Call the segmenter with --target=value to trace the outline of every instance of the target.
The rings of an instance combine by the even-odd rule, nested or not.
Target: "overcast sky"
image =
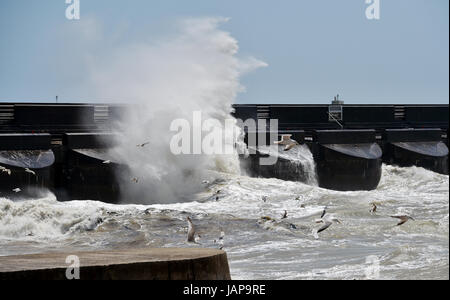
[[[241,81],[247,90],[237,95],[237,103],[328,103],[337,92],[346,103],[449,103],[449,0],[381,0],[380,20],[367,20],[365,12],[367,5],[364,0],[304,0],[244,0],[168,0],[160,1],[138,0],[123,1],[113,0],[81,0],[81,19],[76,21],[67,20],[65,14],[65,0],[0,0],[0,101],[53,101],[57,94],[62,102],[99,101],[79,84],[80,78],[86,78],[77,67],[88,48],[93,46],[78,43],[77,31],[62,31],[69,27],[89,28],[90,23],[100,27],[108,40],[119,40],[114,45],[123,45],[132,41],[147,40],[169,34],[176,19],[188,17],[226,17],[231,19],[219,27],[239,41],[239,57],[251,56],[269,65],[246,74]]]

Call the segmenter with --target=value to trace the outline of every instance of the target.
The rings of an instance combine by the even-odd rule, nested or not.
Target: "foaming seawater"
[[[224,18],[189,18],[180,20],[171,36],[161,39],[149,39],[153,42],[138,41],[131,47],[121,47],[109,53],[98,53],[97,59],[93,59],[92,78],[101,98],[118,99],[133,99],[131,104],[118,117],[114,125],[120,133],[116,137],[116,146],[110,150],[110,155],[130,168],[130,174],[119,171],[118,176],[122,190],[127,197],[121,200],[127,203],[139,203],[146,204],[178,202],[187,195],[192,198],[198,191],[194,178],[206,176],[204,170],[213,169],[231,173],[239,173],[239,162],[237,154],[228,156],[222,154],[232,152],[234,145],[239,144],[242,133],[230,113],[238,93],[244,89],[239,80],[246,73],[268,64],[251,57],[243,59],[238,56],[238,41],[229,33],[219,27],[228,20]]]
[[[15,239],[19,239],[26,237],[41,239],[56,239],[64,237],[66,234],[73,233],[77,231],[85,231],[95,229],[101,214],[101,209],[96,202],[88,201],[79,202],[75,201],[63,203],[57,201],[53,194],[43,198],[34,200],[16,201],[0,198],[0,237]]]
[[[282,159],[289,161],[289,163],[297,168],[296,172],[300,174],[304,174],[305,179],[304,181],[308,184],[317,186],[318,184],[316,170],[316,165],[314,160],[313,155],[307,145],[302,144],[295,147],[288,151],[283,151],[284,146],[280,146],[275,148],[267,146],[259,146],[258,149],[259,153],[270,155]]]
[[[187,225],[185,221],[186,216],[191,216],[201,236],[201,247],[218,247],[217,241],[221,231],[225,232],[224,247],[228,255],[233,279],[365,279],[372,273],[375,259],[379,279],[448,279],[449,265],[449,203],[449,177],[415,167],[405,168],[384,165],[382,178],[379,187],[372,191],[337,192],[306,184],[275,179],[252,178],[235,174],[210,171],[205,178],[198,178],[198,184],[202,186],[202,191],[193,196],[192,201],[169,204],[139,205],[113,205],[90,201],[76,201],[59,203],[50,195],[41,199],[14,202],[6,199],[0,199],[0,255],[40,252],[52,250],[83,250],[137,247],[198,247],[186,242]],[[313,233],[321,225],[316,222],[325,206],[329,214],[339,219],[342,224],[334,224],[315,238]],[[400,226],[396,226],[398,219],[391,219],[391,215],[407,214],[415,218]],[[370,213],[371,203],[377,203],[376,213]],[[287,218],[281,219],[286,210]]]

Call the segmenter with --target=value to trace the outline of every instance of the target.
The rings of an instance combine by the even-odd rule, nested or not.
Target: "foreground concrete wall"
[[[65,262],[68,255],[75,255],[79,257],[80,265],[80,280],[227,280],[231,279],[226,252],[220,250],[204,248],[149,248],[147,249],[127,249],[123,250],[67,253],[51,253],[0,257],[0,280],[66,280],[66,271],[70,264]]]

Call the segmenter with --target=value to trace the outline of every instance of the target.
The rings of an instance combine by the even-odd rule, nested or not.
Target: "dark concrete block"
[[[15,133],[13,134],[7,133],[5,134],[0,134],[0,150],[47,150],[51,148],[51,134],[35,134]]]
[[[341,191],[362,190],[372,190],[377,187],[381,178],[382,166],[382,160],[381,155],[377,155],[370,159],[359,156],[349,155],[319,144],[315,144],[313,148],[319,186],[324,188]]]
[[[422,129],[415,129],[409,128],[407,129],[386,129],[384,132],[384,141],[392,143],[393,142],[419,142],[438,141],[442,141],[442,130],[438,128]]]
[[[313,136],[314,142],[321,144],[353,144],[374,143],[376,140],[376,130],[315,130]]]
[[[84,126],[94,124],[94,105],[78,104],[15,104],[14,109],[15,119],[14,123],[23,126],[35,126],[37,131],[40,126],[45,126],[49,125],[54,126],[77,126],[81,125]]]
[[[115,139],[117,135],[109,132],[103,133],[66,133],[63,138],[65,139],[64,144],[70,149],[81,149],[102,148],[108,148],[112,147],[117,144]]]

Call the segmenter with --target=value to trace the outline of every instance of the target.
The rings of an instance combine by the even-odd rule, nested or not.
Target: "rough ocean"
[[[40,199],[17,201],[0,198],[0,255],[35,253],[50,251],[67,251],[101,249],[116,249],[132,247],[219,247],[217,241],[222,231],[225,233],[224,248],[228,255],[232,279],[362,279],[375,277],[382,279],[449,279],[449,177],[416,167],[404,168],[384,165],[382,178],[378,188],[372,191],[337,192],[320,188],[315,185],[272,179],[255,178],[212,171],[208,173],[208,178],[198,178],[203,190],[189,202],[147,205],[115,205],[92,201],[57,202],[52,193]],[[334,224],[314,238],[313,232],[322,225],[315,223],[325,206],[328,213],[341,220],[341,224]],[[186,216],[191,216],[200,236],[199,245],[186,243]],[[415,218],[400,226],[396,226],[398,220],[389,216],[407,213]],[[371,203],[377,203],[377,213],[370,213]],[[286,209],[288,218],[280,220]]]

